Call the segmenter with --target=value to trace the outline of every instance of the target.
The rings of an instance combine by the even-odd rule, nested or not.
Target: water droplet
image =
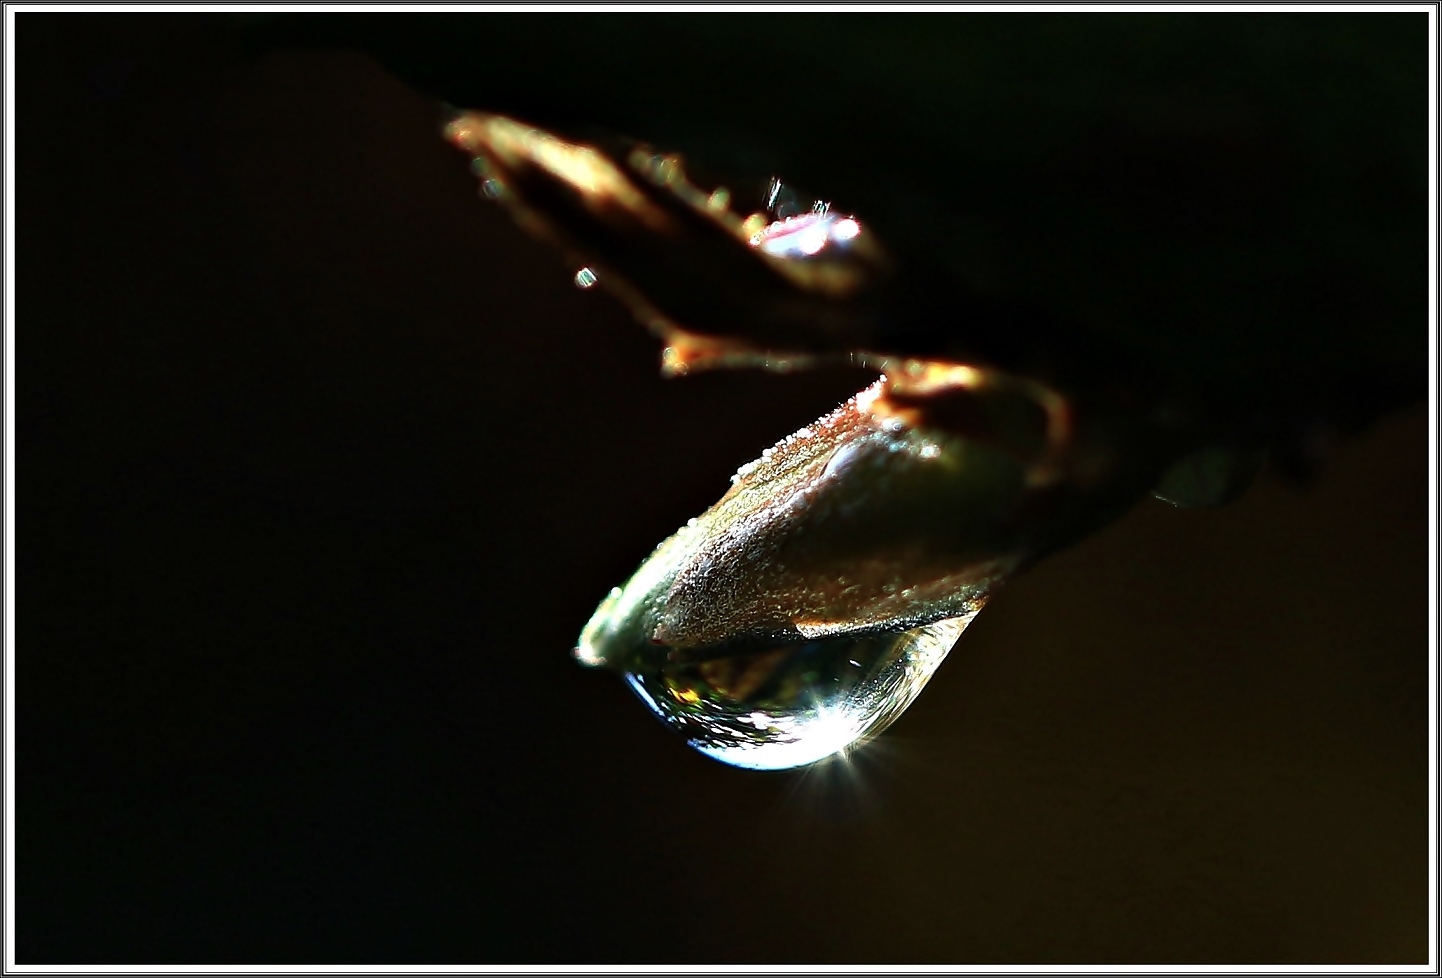
[[[682,174],[681,164],[678,157],[658,154],[647,158],[642,167],[643,171],[655,184],[662,185],[680,178]]]
[[[661,720],[684,736],[692,747],[718,760],[744,768],[772,770],[803,766],[843,751],[882,732],[911,704],[955,643],[971,618],[955,618],[900,632],[835,637],[730,654],[672,653],[660,646],[654,661],[625,673],[630,686]]]
[[[579,637],[577,659],[620,673],[655,715],[698,750],[725,763],[761,770],[808,765],[877,735],[909,706],[1012,565],[1008,556],[965,551],[914,575],[916,540],[932,540],[908,530],[906,506],[875,506],[876,474],[884,469],[886,498],[905,501],[933,497],[937,486],[955,487],[951,471],[918,457],[923,440],[909,430],[893,436],[869,407],[880,395],[880,381],[807,429],[813,436],[788,438],[739,470],[723,499],[659,545],[620,590],[599,605]],[[969,459],[980,472],[986,458],[976,449]]]
[[[504,186],[500,181],[493,178],[488,178],[481,182],[480,187],[482,194],[490,199],[497,199],[501,197],[504,192]]]
[[[598,281],[598,276],[590,267],[583,267],[575,273],[574,282],[577,287],[583,289],[591,289]]]
[[[574,657],[584,665],[605,667],[621,674],[636,694],[664,724],[684,736],[690,746],[719,761],[745,768],[775,770],[807,765],[846,750],[881,733],[913,702],[985,601],[973,601],[956,615],[911,628],[860,629],[838,634],[833,624],[796,620],[792,633],[776,638],[729,639],[706,647],[678,647],[656,639],[658,616],[678,568],[708,537],[704,519],[692,522],[661,544],[623,588],[609,592],[582,632]]]
[[[798,259],[813,257],[834,246],[844,249],[861,234],[861,227],[855,218],[831,213],[827,208],[782,218],[752,232],[747,240],[751,246],[775,258]]]

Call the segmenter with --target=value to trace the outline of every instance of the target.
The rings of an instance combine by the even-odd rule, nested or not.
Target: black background
[[[1336,446],[1319,481],[1297,490],[1268,475],[1222,511],[1177,511],[1156,502],[1038,567],[997,596],[911,711],[852,765],[770,775],[723,768],[674,741],[612,676],[580,670],[567,654],[595,603],[673,529],[719,497],[733,468],[855,391],[865,375],[716,374],[662,382],[655,343],[609,298],[575,290],[567,267],[478,197],[464,158],[440,140],[441,108],[356,53],[245,54],[207,18],[21,14],[17,28],[17,952],[20,962],[1420,962],[1427,958],[1427,414],[1419,404]]]

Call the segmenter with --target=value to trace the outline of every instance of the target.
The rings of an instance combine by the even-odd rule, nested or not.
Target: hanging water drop
[[[1014,463],[941,432],[896,431],[875,412],[884,380],[805,429],[808,437],[788,436],[739,471],[724,498],[661,544],[624,585],[602,601],[580,636],[575,658],[619,672],[655,715],[704,754],[729,764],[754,769],[782,769],[814,763],[880,734],[915,699],[1011,565],[982,551],[963,553],[957,562],[928,551],[929,541],[944,539],[952,529],[930,518],[918,535],[895,524],[894,515],[934,497],[953,498],[953,472],[963,469],[1020,483]],[[920,580],[904,575],[907,563],[918,560],[929,569]],[[876,508],[878,484],[893,496]]]
[[[659,548],[624,587],[612,589],[584,630],[574,656],[584,665],[614,668],[656,716],[700,752],[725,763],[756,770],[777,770],[807,765],[848,750],[881,733],[912,704],[984,603],[984,596],[969,604],[964,614],[917,627],[768,642],[749,641],[697,649],[674,648],[649,639],[660,596],[664,594],[679,557],[705,534],[694,520]]]
[[[584,290],[589,289],[596,285],[598,281],[598,276],[590,267],[583,267],[574,274],[574,282],[577,287]]]
[[[740,767],[764,770],[786,769],[814,763],[879,734],[911,704],[969,623],[969,617],[945,620],[907,631],[830,638],[728,654],[692,655],[659,648],[655,664],[637,667],[624,675],[628,683],[661,720],[684,736],[692,747],[717,760]]]

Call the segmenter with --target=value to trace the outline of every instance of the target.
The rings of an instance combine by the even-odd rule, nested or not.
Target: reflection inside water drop
[[[801,766],[824,759],[884,730],[912,703],[975,614],[904,631],[842,636],[731,654],[699,655],[658,650],[655,668],[640,667],[626,674],[627,681],[660,719],[687,738],[689,745],[718,760],[740,767],[771,770]]]

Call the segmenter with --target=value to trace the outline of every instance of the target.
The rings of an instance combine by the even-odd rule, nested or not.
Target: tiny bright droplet
[[[589,289],[596,285],[598,281],[598,276],[590,267],[583,267],[575,273],[574,280],[575,285],[581,289]]]
[[[828,210],[818,209],[811,212],[778,220],[753,232],[748,239],[751,246],[773,257],[794,259],[812,257],[833,246],[843,249],[862,234],[861,224],[853,217],[834,214]]]

